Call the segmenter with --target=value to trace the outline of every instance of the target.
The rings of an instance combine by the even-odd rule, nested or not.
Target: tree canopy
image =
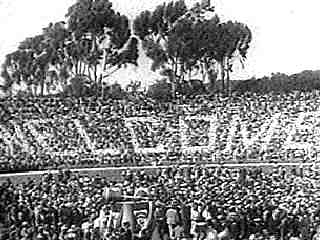
[[[244,64],[252,38],[251,30],[246,24],[232,21],[222,22],[209,1],[205,0],[191,7],[187,6],[184,0],[179,0],[161,4],[152,11],[148,10],[142,12],[130,23],[128,17],[114,10],[112,3],[108,0],[78,0],[68,8],[64,19],[55,23],[49,23],[43,30],[41,34],[24,39],[19,45],[17,50],[7,55],[2,67],[1,77],[6,81],[1,88],[5,91],[10,92],[15,84],[26,84],[29,94],[38,95],[49,93],[51,89],[79,89],[71,86],[77,81],[81,81],[77,86],[83,86],[82,82],[89,78],[91,84],[97,95],[103,95],[103,83],[116,72],[130,64],[138,67],[139,47],[140,41],[143,50],[152,61],[151,69],[158,72],[168,80],[171,87],[170,93],[174,96],[178,92],[191,92],[184,89],[194,89],[194,85],[205,86],[204,82],[210,82],[208,90],[213,90],[219,77],[222,83],[222,90],[228,93],[230,88],[230,73],[236,59]],[[202,81],[201,85],[197,81]]]
[[[214,11],[210,4],[196,4],[193,8],[188,8],[183,0],[166,3],[158,6],[153,12],[149,11],[142,12],[134,21],[134,31],[141,41],[148,57],[152,59],[152,71],[163,70],[168,76],[168,71],[171,72],[170,79],[175,86],[187,78],[190,80],[196,75],[202,75],[202,80],[208,80],[214,84],[217,77],[217,65],[220,65],[221,79],[225,83],[225,73],[227,73],[227,86],[222,89],[228,91],[229,87],[229,73],[232,69],[233,60],[237,58],[243,63],[246,58],[252,37],[249,27],[242,23],[229,21],[227,22],[221,22],[218,16]]]
[[[109,77],[115,72],[129,64],[137,65],[138,53],[138,42],[136,38],[132,36],[128,18],[114,10],[110,1],[106,0],[77,0],[76,3],[69,7],[67,12],[65,21],[50,24],[44,28],[42,34],[23,40],[16,51],[7,55],[5,61],[2,66],[2,71],[1,75],[5,81],[3,89],[8,90],[12,88],[13,84],[24,84],[28,86],[29,93],[35,95],[39,94],[38,88],[41,88],[40,94],[43,95],[45,86],[56,85],[60,85],[63,89],[70,83],[69,78],[79,79],[79,76],[84,76],[89,78],[93,84],[102,85],[103,78]]]

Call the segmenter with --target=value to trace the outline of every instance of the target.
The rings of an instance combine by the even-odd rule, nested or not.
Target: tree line
[[[51,88],[59,86],[62,92],[75,92],[79,95],[86,94],[103,94],[113,88],[108,85],[108,78],[129,64],[138,65],[139,49],[139,41],[146,54],[152,61],[151,70],[160,72],[170,86],[170,94],[174,95],[180,92],[183,85],[189,85],[195,80],[203,82],[208,81],[214,90],[218,77],[222,83],[222,91],[226,92],[230,91],[230,72],[235,61],[239,61],[244,64],[252,38],[252,33],[246,24],[232,21],[222,22],[208,0],[203,1],[189,8],[183,0],[173,1],[159,5],[152,11],[142,11],[131,23],[128,17],[114,10],[111,2],[107,0],[77,0],[68,10],[63,21],[51,23],[43,29],[41,34],[23,40],[15,51],[6,55],[5,60],[2,65],[1,76],[5,81],[1,87],[8,95],[12,94],[13,86],[23,84],[27,87],[26,94],[35,95],[45,95],[45,88],[49,93]]]
[[[274,73],[267,77],[267,76],[260,78],[253,78],[243,81],[233,81],[232,90],[240,93],[244,93],[249,92],[261,94],[272,93],[282,93],[303,92],[311,92],[314,90],[320,90],[320,71],[305,70],[299,73],[289,75],[282,73]]]
[[[299,73],[289,75],[282,73],[272,73],[271,76],[266,76],[259,78],[254,77],[246,80],[235,80],[231,81],[230,88],[232,93],[244,95],[248,93],[253,95],[253,93],[261,95],[266,94],[285,94],[297,92],[311,92],[315,90],[320,91],[320,71],[305,70]],[[181,94],[186,97],[192,98],[198,95],[209,95],[219,93],[224,93],[218,90],[221,89],[222,83],[219,79],[216,83],[216,89],[210,89],[210,84],[202,84],[199,82],[191,82],[191,84],[181,86]],[[170,92],[171,85],[164,80],[160,80],[150,86],[147,93],[149,97],[151,97],[160,101],[171,101],[172,99]]]

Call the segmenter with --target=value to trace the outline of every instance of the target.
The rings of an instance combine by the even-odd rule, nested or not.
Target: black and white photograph
[[[320,0],[83,0],[0,0],[0,240],[320,240]]]

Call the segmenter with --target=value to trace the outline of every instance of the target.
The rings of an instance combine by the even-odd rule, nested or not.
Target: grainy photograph
[[[320,2],[316,0],[268,0],[0,0],[0,240],[320,240],[320,31],[319,18]]]

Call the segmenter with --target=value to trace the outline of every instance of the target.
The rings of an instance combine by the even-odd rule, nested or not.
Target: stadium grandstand
[[[262,163],[315,162],[320,152],[319,111],[320,98],[317,94],[305,93],[306,94],[270,95],[247,95],[244,99],[241,95],[227,98],[216,96],[202,96],[179,103],[155,103],[153,99],[145,97],[138,100],[115,100],[96,98],[64,98],[52,97],[4,100],[2,104],[6,107],[6,112],[0,125],[1,172],[55,169],[61,167],[75,168],[98,167],[154,166],[174,164],[217,163],[249,163],[258,162]]]
[[[38,35],[26,38],[16,46],[16,50],[6,55],[1,66],[0,81],[1,98],[0,103],[0,240],[320,240],[320,83],[320,71],[306,71],[291,75],[276,73],[260,79],[234,80],[232,72],[238,71],[237,64],[245,66],[251,44],[257,47],[256,42],[252,42],[257,25],[251,29],[244,23],[219,17],[210,0],[204,0],[190,7],[184,0],[170,1],[163,0],[154,10],[144,10],[159,0],[147,1],[139,0],[121,1],[141,12],[128,16],[116,11],[116,1],[100,0],[76,0],[62,20],[48,25]],[[304,47],[300,53],[295,45],[289,52],[295,52],[294,60],[310,60],[315,49],[307,50],[314,37],[309,35],[296,45]],[[275,32],[265,46],[276,42],[278,48],[272,48],[272,61],[276,54],[287,53],[279,40],[285,35],[282,28],[281,35]],[[280,10],[286,30],[295,29],[289,43],[296,41],[298,25],[291,19],[286,23]],[[28,3],[23,10],[31,17],[28,5],[40,12],[35,4]],[[239,13],[246,4],[244,0],[240,5],[232,5]],[[270,14],[260,2],[256,5],[262,8],[270,22]],[[277,18],[274,4],[267,2],[272,8],[272,18]],[[124,70],[130,72],[124,78],[115,75]],[[23,30],[25,20],[20,17],[18,29]],[[44,4],[39,7],[58,6],[60,1],[56,0],[53,5]],[[149,60],[150,71],[141,70]],[[309,28],[315,22],[306,17]],[[271,35],[260,30],[257,36]],[[295,56],[306,51],[309,57]],[[7,23],[6,29],[11,29],[12,18]],[[250,3],[249,12],[253,14],[254,4]],[[12,1],[7,7],[16,5],[18,1]],[[299,17],[299,24],[303,25],[304,18]],[[121,83],[131,81],[126,88]],[[151,79],[151,71],[158,79]],[[135,82],[131,75],[139,75]],[[57,7],[49,11],[56,14]],[[143,91],[142,82],[147,85]]]

